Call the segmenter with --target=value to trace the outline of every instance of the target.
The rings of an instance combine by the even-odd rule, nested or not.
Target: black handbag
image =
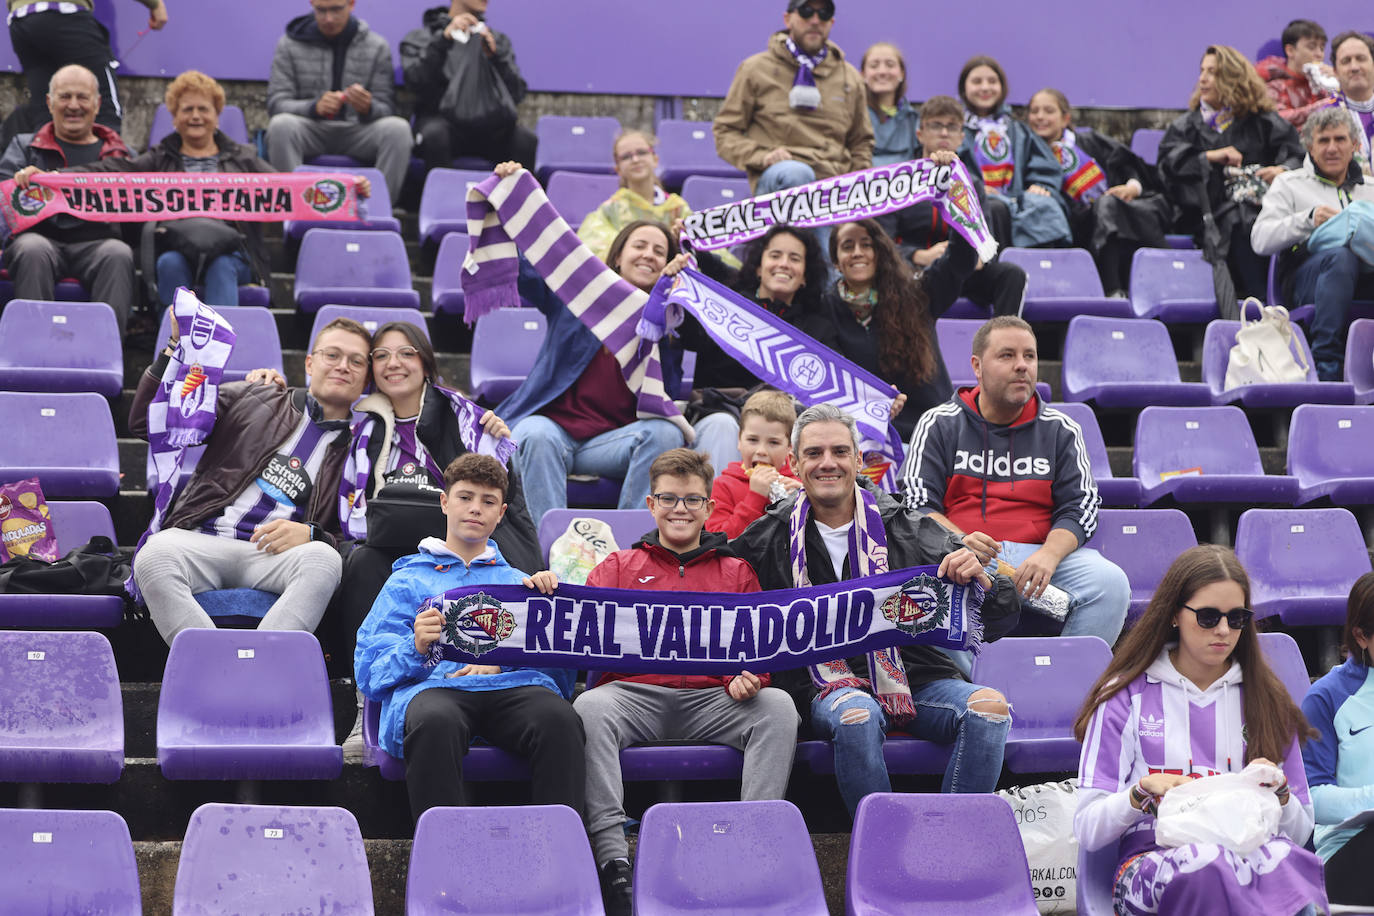
[[[464,132],[494,132],[509,128],[517,119],[517,107],[509,89],[490,58],[484,52],[485,43],[481,35],[475,35],[465,44],[454,42],[445,61],[444,73],[448,81],[438,109],[449,118],[455,127]]]
[[[208,264],[217,258],[243,249],[243,235],[230,224],[222,220],[205,217],[195,217],[184,219],[159,222],[156,232],[159,251],[176,251],[184,256],[192,268],[194,281],[198,283],[204,280],[204,272]]]
[[[86,544],[70,551],[62,558],[52,563],[26,556],[13,558],[0,566],[0,594],[124,595],[124,583],[131,574],[132,549],[116,547],[108,537],[95,536]]]
[[[413,483],[393,483],[386,485],[367,502],[367,545],[383,550],[396,551],[406,554],[416,552],[420,541],[427,536],[446,537],[447,521],[440,508],[440,489]]]

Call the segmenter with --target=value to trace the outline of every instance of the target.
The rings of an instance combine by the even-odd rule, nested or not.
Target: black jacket
[[[459,58],[469,47],[443,35],[450,19],[448,6],[428,8],[423,15],[423,26],[407,33],[401,41],[400,49],[404,86],[416,94],[415,114],[419,117],[443,113],[443,100],[451,79],[456,71]],[[488,27],[496,41],[496,52],[490,59],[515,104],[519,104],[527,92],[527,85],[517,65],[508,35]],[[471,40],[481,42],[480,36]]]

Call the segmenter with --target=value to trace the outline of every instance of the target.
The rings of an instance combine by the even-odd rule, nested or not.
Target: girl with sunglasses
[[[1168,570],[1142,618],[1122,640],[1075,722],[1075,734],[1083,743],[1074,834],[1087,851],[1115,845],[1119,853],[1112,897],[1117,914],[1196,913],[1268,914],[1290,916],[1326,902],[1319,859],[1302,848],[1313,828],[1313,811],[1298,744],[1313,732],[1263,655],[1248,608],[1250,589],[1247,575],[1230,548],[1204,544],[1181,553]],[[1209,843],[1163,849],[1155,842],[1155,811],[1162,796],[1191,779],[1241,770],[1255,762],[1280,766],[1283,776],[1272,788],[1281,804],[1279,833],[1247,856]]]

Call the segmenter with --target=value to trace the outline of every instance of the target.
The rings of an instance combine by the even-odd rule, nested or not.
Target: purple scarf
[[[813,110],[819,107],[822,101],[820,92],[816,86],[814,76],[814,69],[824,61],[829,51],[824,45],[815,55],[808,55],[789,37],[785,38],[786,47],[798,65],[797,73],[788,95],[790,107],[806,110]]]

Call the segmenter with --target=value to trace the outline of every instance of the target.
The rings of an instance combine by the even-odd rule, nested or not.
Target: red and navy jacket
[[[976,387],[959,389],[950,401],[927,411],[919,420],[912,437],[901,481],[906,505],[919,511],[939,511],[965,532],[981,531],[999,540],[1043,544],[1052,529],[1061,528],[1074,533],[1080,546],[1094,533],[1100,501],[1081,429],[1070,417],[1033,397],[1016,420],[1007,425],[990,424],[978,411]]]

